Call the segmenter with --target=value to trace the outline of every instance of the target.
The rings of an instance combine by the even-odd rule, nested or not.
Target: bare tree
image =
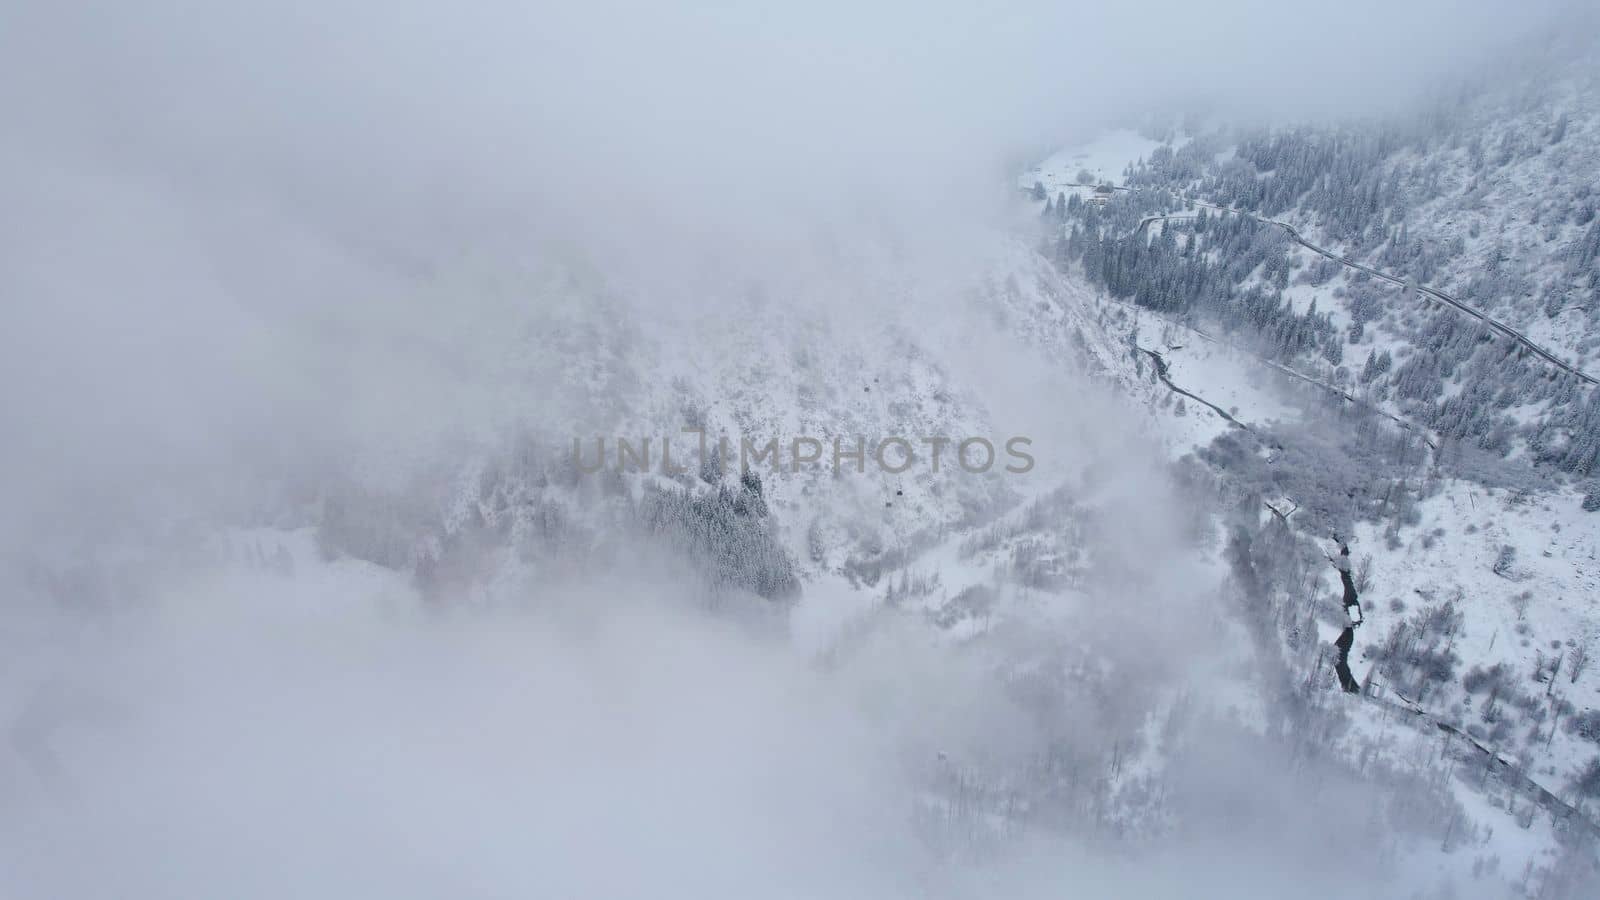
[[[1570,660],[1568,667],[1570,682],[1575,684],[1591,661],[1592,628],[1586,627],[1576,642],[1570,654]]]

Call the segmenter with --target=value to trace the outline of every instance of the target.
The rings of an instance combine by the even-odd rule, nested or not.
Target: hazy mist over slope
[[[0,335],[0,463],[12,476],[0,526],[5,562],[1,719],[27,723],[0,769],[0,878],[23,897],[540,896],[1283,896],[1306,877],[1328,879],[1325,896],[1367,896],[1382,879],[1336,875],[1323,834],[1359,829],[1376,788],[1243,735],[1222,711],[1193,714],[1188,758],[1170,761],[1177,834],[1148,847],[1105,838],[1139,823],[1062,824],[1079,842],[1029,838],[969,871],[908,815],[947,756],[1005,772],[1063,743],[1096,760],[1169,713],[1172,695],[1239,665],[1213,652],[1215,572],[1184,544],[1191,519],[1130,403],[1013,335],[1032,320],[985,321],[970,304],[1021,233],[1009,186],[1017,162],[1112,125],[1179,108],[1242,118],[1317,118],[1389,111],[1547,27],[1567,7],[1557,3],[1156,3],[1125,10],[1027,2],[996,10],[942,3],[717,4],[691,10],[634,3],[330,3],[23,4],[0,15],[0,295],[9,314]],[[344,479],[401,493],[529,435],[564,443],[576,427],[647,423],[677,434],[678,384],[752,340],[749,393],[771,391],[788,359],[753,359],[785,339],[823,361],[793,381],[859,387],[869,373],[923,353],[957,396],[941,423],[1034,435],[1048,476],[1095,500],[1093,604],[972,645],[942,644],[903,622],[823,623],[821,647],[745,628],[705,610],[685,563],[618,530],[603,553],[533,572],[487,553],[472,595],[426,598],[410,573],[348,558],[316,566],[307,527],[294,536],[292,574],[236,567],[264,538],[226,532],[307,485]],[[1077,661],[1073,642],[1091,643],[1118,687],[1048,715],[997,672],[1007,660]],[[797,532],[818,508],[850,525],[881,513],[878,495],[770,485]],[[105,571],[64,604],[37,598],[29,571],[92,560]],[[587,382],[590,360],[613,354],[633,381],[622,394]],[[801,603],[850,607],[820,563]],[[883,424],[895,410],[833,419],[831,400],[809,422]],[[1039,499],[1046,487],[998,482],[983,497]]]
[[[1159,4],[1125,12],[1026,3],[999,13],[952,4],[721,5],[685,13],[641,3],[334,4],[22,4],[6,16],[5,64],[8,293],[22,312],[6,335],[20,467],[37,473],[115,437],[125,454],[213,458],[219,438],[253,442],[290,427],[303,439],[401,390],[410,415],[444,414],[461,401],[432,360],[485,355],[468,323],[504,312],[480,291],[456,291],[445,311],[417,277],[441,270],[487,277],[525,271],[552,255],[660,303],[702,307],[756,282],[840,278],[842,260],[862,244],[888,248],[914,266],[962,265],[971,234],[1000,221],[1005,163],[1157,104],[1196,102],[1230,113],[1316,115],[1386,108],[1544,22],[1537,4],[1344,4],[1334,16],[1312,3]],[[387,363],[380,378],[329,390],[351,358],[344,327]],[[230,417],[198,429],[189,411],[223,407]]]

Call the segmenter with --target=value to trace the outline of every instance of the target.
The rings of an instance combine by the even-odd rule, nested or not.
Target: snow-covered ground
[[[1575,669],[1570,660],[1595,652],[1600,594],[1600,516],[1580,510],[1581,493],[1570,490],[1525,494],[1449,479],[1419,507],[1420,522],[1400,529],[1397,542],[1387,540],[1378,525],[1359,525],[1352,546],[1370,581],[1363,598],[1367,618],[1351,660],[1359,679],[1372,666],[1362,655],[1423,606],[1449,602],[1464,618],[1452,646],[1460,658],[1453,680],[1423,700],[1429,716],[1473,733],[1549,791],[1570,798],[1567,782],[1600,748],[1563,723],[1600,707],[1600,679],[1592,663]],[[1529,811],[1531,799],[1506,786],[1485,788],[1481,779],[1460,777],[1441,782],[1466,812],[1447,852],[1418,847],[1401,853],[1416,888],[1444,879],[1464,884],[1490,874],[1506,878],[1555,864],[1561,846],[1547,811]],[[1138,343],[1163,354],[1173,383],[1220,406],[1247,425],[1295,420],[1302,411],[1263,362],[1152,313],[1117,304],[1119,332],[1138,322]],[[1377,702],[1350,700],[1330,691],[1329,702],[1341,703],[1348,728],[1338,742],[1352,761],[1436,779],[1444,737],[1426,721]],[[1488,697],[1466,693],[1460,681],[1469,669],[1504,665],[1517,685],[1549,711],[1564,701],[1572,708],[1492,734],[1480,721]],[[1151,405],[1152,414],[1174,457],[1205,445],[1231,427],[1209,409],[1189,401],[1178,416],[1176,396]],[[1342,271],[1322,286],[1296,284],[1287,295],[1302,312],[1314,300],[1342,326],[1349,322],[1336,290],[1349,281]],[[1370,327],[1363,344],[1347,348],[1346,366],[1359,367],[1369,349],[1390,350],[1399,362],[1415,351],[1391,328]],[[1219,696],[1232,696],[1234,706],[1249,708],[1253,681],[1231,685],[1221,677]],[[1396,293],[1392,316],[1415,314]],[[1493,570],[1509,545],[1514,561],[1498,573]],[[1564,664],[1553,680],[1548,674],[1559,656]],[[1314,377],[1329,379],[1332,371],[1316,371]],[[1057,170],[1066,153],[1052,157]]]
[[[1115,129],[1103,133],[1086,143],[1058,151],[1018,177],[1019,186],[1025,189],[1041,182],[1052,197],[1077,182],[1079,173],[1085,170],[1092,175],[1094,183],[1122,185],[1126,167],[1145,157],[1162,143],[1128,129]]]
[[[1300,411],[1281,397],[1276,381],[1280,376],[1248,355],[1194,333],[1178,329],[1171,336],[1180,342],[1166,345],[1161,351],[1168,364],[1168,376],[1175,384],[1220,407],[1247,424],[1260,425],[1291,421],[1299,417]],[[1204,444],[1230,426],[1211,410],[1190,402],[1185,410],[1199,422],[1173,424],[1195,446]]]
[[[1505,664],[1517,686],[1537,699],[1542,712],[1563,699],[1574,707],[1563,719],[1600,708],[1600,676],[1592,663],[1574,667],[1573,661],[1596,647],[1600,617],[1600,515],[1582,511],[1580,494],[1570,491],[1525,495],[1452,479],[1443,483],[1441,492],[1419,504],[1420,524],[1403,530],[1392,546],[1370,522],[1359,529],[1352,554],[1371,557],[1370,582],[1362,601],[1369,620],[1363,628],[1362,643],[1381,641],[1395,625],[1421,606],[1451,602],[1464,619],[1453,643],[1464,669]],[[1558,795],[1577,768],[1600,751],[1600,745],[1572,733],[1547,715],[1541,722],[1523,721],[1495,744],[1497,750],[1516,757]],[[1483,727],[1484,696],[1471,697],[1461,689],[1459,673],[1455,682],[1424,699],[1424,705],[1442,720]],[[1510,562],[1496,573],[1506,547],[1512,548]],[[1548,675],[1557,657],[1564,661],[1553,680]]]

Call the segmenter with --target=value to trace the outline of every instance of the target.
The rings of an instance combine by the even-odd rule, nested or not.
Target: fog
[[[906,819],[921,798],[904,765],[905,751],[996,752],[1031,739],[1030,724],[977,662],[922,646],[908,635],[879,635],[856,667],[831,675],[693,611],[686,599],[624,579],[596,579],[544,591],[542,612],[442,621],[354,606],[348,593],[300,583],[288,599],[281,580],[237,575],[188,579],[163,593],[162,615],[121,619],[50,641],[47,661],[25,652],[25,671],[51,673],[26,704],[14,744],[30,765],[7,767],[0,857],[10,897],[549,896],[779,897],[1048,896],[1075,890],[1131,896],[1213,896],[1241,881],[1272,897],[1307,875],[1329,877],[1327,896],[1360,896],[1374,885],[1362,876],[1334,876],[1337,859],[1313,837],[1325,827],[1357,827],[1363,806],[1326,791],[1316,809],[1299,809],[1305,787],[1271,765],[1261,747],[1209,740],[1172,783],[1230,837],[1198,833],[1132,860],[1113,848],[1042,841],[981,864],[940,862]]]
[[[1291,768],[1220,718],[1195,726],[1195,755],[1174,768],[1183,833],[1146,853],[1033,836],[970,867],[956,864],[910,821],[940,753],[981,761],[1029,756],[1051,738],[1119,727],[1085,701],[1043,733],[997,676],[993,658],[1074,637],[1106,647],[1110,666],[1150,669],[1129,690],[1143,702],[1193,683],[1222,663],[1188,636],[1210,613],[1216,574],[1182,548],[1176,498],[1116,398],[968,326],[964,287],[1015,233],[1014,168],[1102,129],[1180,110],[1240,120],[1388,114],[1548,27],[1564,4],[1451,2],[1045,4],[763,4],[315,2],[24,3],[0,13],[0,299],[0,464],[10,476],[0,523],[7,597],[0,721],[21,721],[0,772],[0,892],[19,897],[680,896],[1216,896],[1247,878],[1265,898],[1326,869],[1316,833],[1362,822],[1362,798],[1308,812]],[[543,316],[665,323],[745,313],[753,292],[843,331],[883,321],[965,348],[947,360],[998,423],[1063,443],[1061,478],[1099,464],[1105,611],[965,652],[898,620],[864,626],[852,653],[819,667],[816,649],[708,614],[679,563],[647,553],[616,571],[506,577],[532,608],[427,608],[408,574],[346,560],[284,578],[195,551],[301,482],[348,477],[401,486],[529,430],[565,440],[561,371],[588,357],[520,358]],[[96,567],[95,587],[40,596],[29,571]],[[1260,847],[1220,846],[1195,823],[1223,820]],[[837,585],[815,585],[799,602],[826,605]],[[1373,885],[1349,879],[1327,889],[1355,896]],[[712,334],[687,355],[725,354]],[[1324,800],[1345,775],[1316,773]]]
[[[823,282],[811,299],[861,279],[849,256],[884,247],[912,266],[962,272],[974,232],[1005,227],[1008,167],[1117,122],[1172,108],[1235,116],[1328,116],[1394,109],[1433,82],[1548,25],[1540,4],[1295,4],[1237,1],[1220,6],[1170,3],[1122,9],[1020,3],[1000,12],[954,4],[710,4],[683,12],[647,3],[518,4],[206,3],[12,4],[4,31],[5,296],[15,311],[5,340],[7,467],[53,489],[83,484],[87,459],[112,441],[144,466],[229,464],[240,448],[292,432],[300,450],[363,417],[393,428],[390,394],[406,396],[407,412],[446,419],[483,386],[453,390],[464,359],[494,354],[479,344],[510,303],[481,289],[488,278],[522,278],[536,260],[578,261],[622,295],[695,308],[758,282]],[[47,492],[23,508],[57,507]],[[195,413],[227,408],[226,421]]]

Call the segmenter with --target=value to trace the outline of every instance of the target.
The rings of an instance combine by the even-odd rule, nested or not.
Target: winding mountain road
[[[1294,242],[1317,254],[1378,279],[1404,288],[1413,289],[1419,293],[1445,304],[1474,319],[1561,371],[1590,386],[1600,385],[1600,380],[1566,362],[1510,326],[1440,290],[1422,285],[1409,283],[1404,279],[1385,273],[1308,241],[1295,227],[1285,222],[1196,201],[1197,205],[1221,212],[1229,212],[1249,218],[1257,222],[1283,229]],[[1144,231],[1152,222],[1193,220],[1197,216],[1186,214],[1146,216],[1134,231],[1135,236]]]
[[[1309,241],[1293,226],[1288,223],[1243,211],[1196,200],[1195,204],[1210,210],[1244,216],[1257,222],[1282,229],[1294,242],[1319,255],[1383,281],[1405,288],[1411,288],[1480,322],[1491,330],[1554,367],[1588,386],[1600,386],[1600,379],[1590,375],[1561,359],[1517,330],[1443,291],[1418,284],[1410,284],[1406,280],[1370,267]],[[1140,235],[1152,222],[1194,220],[1194,214],[1165,214],[1145,217],[1133,232]],[[1100,186],[1064,181],[1063,186],[1093,189]],[[1142,189],[1109,185],[1112,191],[1134,193]]]

